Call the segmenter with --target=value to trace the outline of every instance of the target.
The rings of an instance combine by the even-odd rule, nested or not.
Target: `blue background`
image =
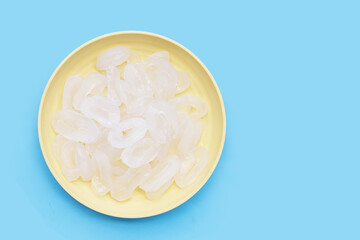
[[[216,3],[184,1],[173,2],[108,1],[87,1],[25,2],[8,1],[1,3],[0,20],[2,34],[0,40],[1,92],[0,96],[1,110],[1,183],[0,214],[2,239],[36,237],[40,239],[96,239],[110,237],[117,239],[355,239],[360,239],[360,147],[360,116],[359,111],[360,65],[360,5],[355,1],[220,1]],[[37,114],[42,93],[49,78],[59,63],[73,50],[90,39],[108,33],[123,30],[140,30],[153,32],[174,39],[194,52],[211,71],[218,84],[223,96],[227,113],[227,135],[224,150],[218,166],[208,183],[190,200],[173,211],[151,218],[131,220],[113,218],[95,212],[83,206],[70,197],[53,178],[45,163],[39,146],[37,132]]]

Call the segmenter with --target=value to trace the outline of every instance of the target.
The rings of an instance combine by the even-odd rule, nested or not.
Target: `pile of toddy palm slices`
[[[115,200],[122,201],[129,199],[137,188],[142,189],[150,200],[160,196],[175,182],[180,188],[184,188],[193,183],[205,168],[209,160],[208,152],[203,146],[196,146],[203,131],[202,118],[207,114],[207,108],[205,102],[197,96],[176,96],[189,88],[190,80],[186,73],[175,69],[169,61],[169,53],[165,51],[158,52],[151,55],[143,61],[135,52],[123,46],[117,46],[100,53],[95,64],[99,72],[89,74],[84,78],[78,74],[67,78],[63,91],[62,108],[54,114],[52,125],[57,134],[53,143],[53,152],[56,158],[60,161],[63,173],[68,181],[74,181],[80,178],[84,181],[90,181],[93,191],[100,196],[109,193]]]

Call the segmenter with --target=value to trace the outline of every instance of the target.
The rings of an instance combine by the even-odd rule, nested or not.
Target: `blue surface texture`
[[[6,1],[1,4],[0,24],[2,32],[0,65],[1,69],[1,153],[2,159],[0,179],[2,191],[0,201],[1,239],[133,239],[272,239],[277,240],[302,239],[360,239],[360,116],[359,109],[360,93],[360,6],[359,1],[330,1],[221,1],[216,4],[210,1],[162,1],[42,1]],[[215,172],[203,188],[190,200],[174,210],[156,217],[134,220],[117,219],[94,212],[72,199],[53,178],[45,163],[38,143],[37,126],[37,114],[42,93],[50,76],[60,62],[77,47],[95,37],[108,33],[122,30],[142,30],[164,35],[182,44],[196,54],[210,70],[217,82],[224,100],[227,114],[227,135],[223,153]]]

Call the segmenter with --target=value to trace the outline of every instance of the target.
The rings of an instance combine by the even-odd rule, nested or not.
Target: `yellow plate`
[[[38,120],[38,131],[41,148],[46,162],[53,175],[58,182],[71,196],[84,205],[98,212],[116,217],[129,218],[138,218],[152,216],[166,212],[182,204],[195,194],[206,182],[214,170],[220,157],[224,144],[226,127],[225,112],[222,98],[215,81],[210,73],[200,60],[186,48],[174,41],[162,36],[146,32],[128,31],[108,34],[96,38],[82,45],[65,58],[52,75],[44,91],[40,105]],[[61,108],[62,94],[65,81],[70,76],[80,73],[83,77],[92,72],[96,72],[95,62],[98,55],[103,51],[118,45],[123,45],[137,52],[143,59],[156,51],[166,50],[170,53],[171,63],[179,70],[185,71],[191,77],[191,86],[183,95],[194,95],[199,96],[207,103],[208,113],[204,120],[204,131],[199,144],[209,149],[210,161],[206,168],[196,181],[190,186],[184,189],[180,189],[174,183],[160,198],[153,200],[148,200],[140,190],[136,190],[130,200],[119,202],[111,198],[109,194],[101,197],[94,194],[89,183],[78,180],[74,182],[68,182],[62,174],[60,164],[55,158],[51,148],[55,133],[51,125],[54,113]]]

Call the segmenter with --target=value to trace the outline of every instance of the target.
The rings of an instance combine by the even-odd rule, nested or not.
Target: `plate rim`
[[[40,103],[38,114],[38,136],[41,149],[44,158],[47,166],[49,169],[52,175],[60,186],[72,197],[81,204],[94,211],[110,216],[114,217],[132,219],[156,216],[174,209],[186,202],[198,192],[205,184],[211,176],[217,166],[223,150],[226,134],[226,117],[224,104],[222,96],[218,86],[213,76],[201,60],[187,48],[175,41],[167,37],[154,33],[143,31],[119,31],[102,35],[94,38],[84,43],[71,52],[70,54],[66,56],[56,68],[49,79],[43,92]],[[169,207],[155,211],[150,214],[124,214],[120,216],[119,214],[113,214],[102,210],[95,206],[89,201],[80,197],[57,178],[53,168],[49,162],[43,141],[43,137],[41,131],[41,117],[46,94],[47,96],[48,89],[57,73],[69,58],[86,46],[101,39],[116,35],[125,35],[127,34],[135,34],[151,36],[165,40],[181,48],[193,57],[201,66],[209,76],[215,88],[216,92],[219,96],[223,120],[221,144],[220,149],[216,157],[216,160],[209,172],[200,184],[184,198]]]

